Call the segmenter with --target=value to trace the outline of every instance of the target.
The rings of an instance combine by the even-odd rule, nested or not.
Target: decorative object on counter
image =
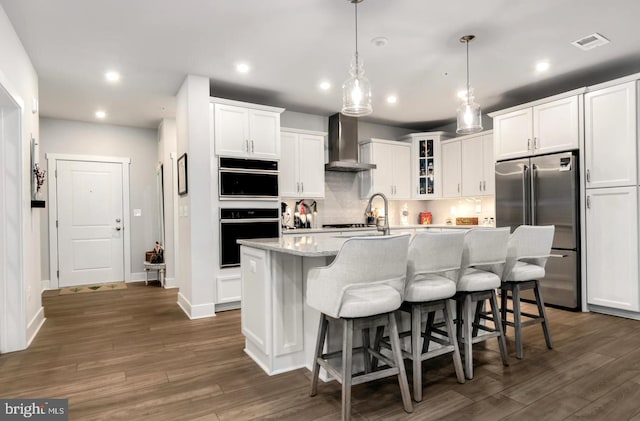
[[[188,194],[188,180],[187,175],[188,177],[187,164],[187,153],[185,153],[179,157],[177,162],[178,186],[178,193],[180,196]]]
[[[478,225],[478,218],[476,217],[457,217],[455,220],[456,225]]]
[[[460,38],[460,42],[466,44],[466,92],[463,92],[462,98],[462,102],[457,110],[457,134],[470,134],[482,131],[481,112],[480,106],[474,100],[473,90],[470,86],[469,77],[469,42],[473,40],[476,36],[472,35],[466,35]]]
[[[311,228],[318,228],[318,217],[317,202],[314,200],[309,206],[311,213],[312,219],[311,224]]]
[[[363,62],[359,57],[358,49],[357,4],[364,0],[347,0],[354,4],[355,12],[355,52],[354,57],[351,63],[350,78],[345,81],[343,85],[343,101],[342,114],[355,117],[365,116],[372,113],[370,82],[364,74]]]
[[[289,207],[286,202],[281,202],[281,224],[282,228],[289,228],[289,224],[291,217],[291,211]]]
[[[432,224],[432,216],[431,212],[420,212],[419,217],[419,223],[422,225],[428,225]]]
[[[31,205],[32,208],[45,208],[45,201],[42,197],[42,193],[41,189],[46,179],[46,170],[42,169],[39,164],[39,143],[36,139],[32,137],[31,142],[31,166],[32,170],[31,179],[32,190]]]
[[[294,228],[311,228],[311,224],[313,220],[313,215],[310,210],[308,205],[304,204],[304,199],[300,199],[302,200],[296,202],[294,213]]]

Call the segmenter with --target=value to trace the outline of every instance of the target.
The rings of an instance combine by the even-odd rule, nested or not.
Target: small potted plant
[[[45,182],[46,170],[42,169],[39,165],[39,163],[34,163],[33,174],[34,179],[35,189],[31,203],[31,207],[44,208],[45,206],[45,201],[40,198],[41,193],[41,189]]]

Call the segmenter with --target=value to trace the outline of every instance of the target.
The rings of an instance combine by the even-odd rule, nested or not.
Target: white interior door
[[[123,196],[122,163],[75,161],[57,160],[57,194],[59,287],[87,284],[101,283],[124,280],[124,271]]]

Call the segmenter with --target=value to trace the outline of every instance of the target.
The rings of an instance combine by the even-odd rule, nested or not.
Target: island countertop
[[[264,250],[273,251],[305,257],[311,257],[336,256],[342,245],[349,237],[337,235],[335,236],[317,236],[311,235],[299,236],[289,235],[278,238],[250,239],[246,239],[236,240],[239,244],[250,247]]]

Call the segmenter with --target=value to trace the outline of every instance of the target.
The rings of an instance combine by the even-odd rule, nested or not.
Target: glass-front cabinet
[[[452,137],[451,133],[441,132],[426,132],[424,133],[416,133],[408,135],[399,140],[412,143],[412,162],[411,166],[412,180],[412,199],[431,199],[441,197],[442,193],[440,146],[441,141]]]

